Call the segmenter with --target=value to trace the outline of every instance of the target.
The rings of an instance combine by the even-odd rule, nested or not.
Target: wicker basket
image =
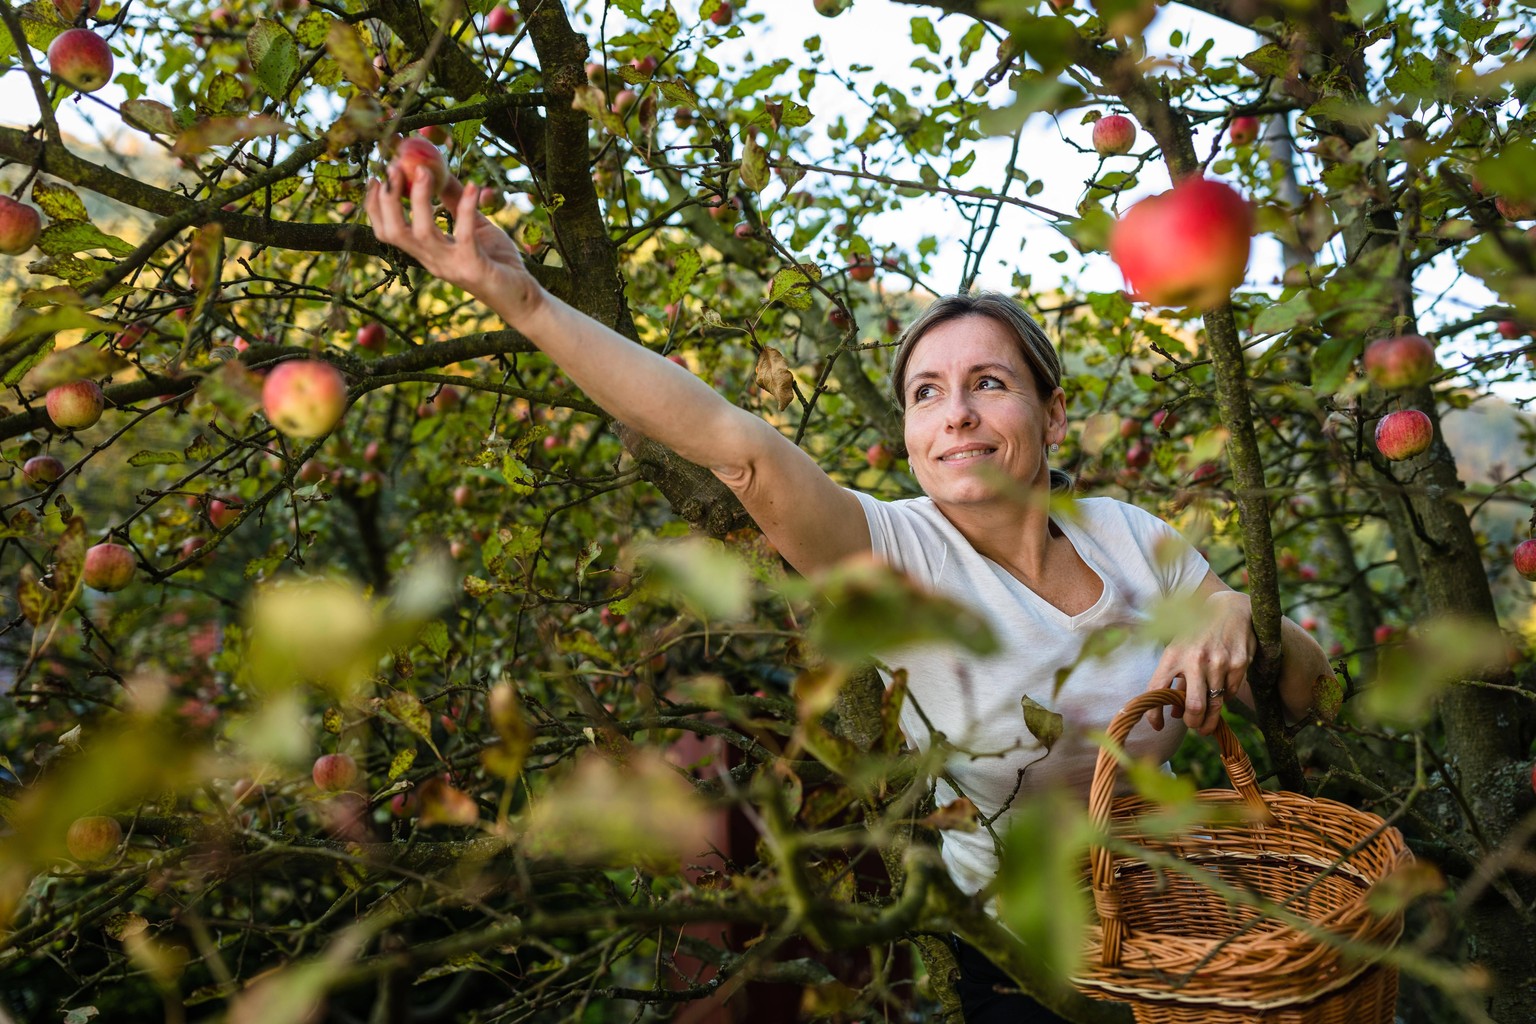
[[[1392,1024],[1397,994],[1396,969],[1345,954],[1338,946],[1285,921],[1231,901],[1189,873],[1161,868],[1097,847],[1091,852],[1091,880],[1099,922],[1090,928],[1090,949],[1078,987],[1090,996],[1131,1003],[1137,1024]],[[1412,860],[1400,833],[1378,817],[1330,800],[1258,790],[1251,762],[1224,721],[1215,733],[1233,790],[1202,790],[1199,801],[1231,811],[1180,835],[1143,834],[1138,819],[1157,807],[1136,796],[1115,797],[1116,761],[1108,751],[1100,751],[1090,795],[1090,812],[1096,824],[1120,839],[1194,865],[1224,885],[1251,893],[1345,940],[1378,948],[1394,943],[1402,931],[1402,914],[1379,915],[1366,908],[1365,894],[1375,883]],[[1182,692],[1158,689],[1134,698],[1109,726],[1109,735],[1120,745],[1147,711],[1164,705],[1182,709]]]

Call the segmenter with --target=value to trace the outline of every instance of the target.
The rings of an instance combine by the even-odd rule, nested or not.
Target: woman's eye
[[[913,399],[917,401],[923,400],[931,394],[931,386],[923,385],[916,389],[913,394]]]
[[[978,382],[978,387],[989,386],[1000,387],[1004,386],[998,378],[988,376],[981,378]]]

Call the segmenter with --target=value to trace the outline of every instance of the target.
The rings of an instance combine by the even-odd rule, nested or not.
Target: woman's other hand
[[[1179,688],[1185,692],[1185,706],[1182,716],[1186,726],[1204,736],[1214,732],[1226,701],[1245,692],[1247,671],[1258,649],[1252,627],[1251,608],[1248,596],[1230,589],[1210,572],[1196,593],[1205,600],[1200,625],[1167,646],[1147,689]],[[1164,723],[1162,707],[1149,713],[1154,729],[1161,729]]]
[[[503,230],[485,217],[477,207],[485,191],[474,185],[461,185],[451,176],[442,191],[446,197],[456,196],[454,233],[445,235],[435,221],[431,177],[422,173],[409,182],[400,167],[391,164],[384,181],[370,180],[364,204],[377,238],[412,255],[430,273],[469,292],[496,311],[511,326],[517,328],[543,306],[546,294],[526,267],[515,243]],[[407,195],[411,204],[409,213],[403,205]]]

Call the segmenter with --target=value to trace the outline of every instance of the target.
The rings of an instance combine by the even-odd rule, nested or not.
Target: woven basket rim
[[[1095,805],[1113,834],[1155,847],[1164,841],[1190,864],[1266,863],[1281,866],[1291,864],[1341,879],[1358,891],[1345,890],[1335,904],[1309,916],[1320,930],[1382,947],[1374,956],[1348,952],[1283,920],[1254,910],[1278,925],[1278,929],[1245,936],[1240,930],[1208,939],[1170,930],[1154,931],[1129,927],[1120,911],[1150,904],[1151,896],[1134,885],[1116,885],[1145,871],[1170,870],[1101,846],[1096,848],[1092,879],[1115,897],[1115,955],[1107,951],[1105,922],[1096,912],[1085,936],[1083,970],[1070,980],[1088,995],[1134,1002],[1260,1011],[1313,1003],[1349,986],[1369,970],[1376,969],[1403,932],[1403,912],[1373,913],[1364,901],[1374,884],[1413,860],[1400,832],[1379,816],[1333,800],[1292,793],[1258,791],[1247,756],[1224,721],[1217,730],[1228,772],[1244,778],[1244,789],[1206,789],[1196,794],[1196,801],[1213,804],[1243,803],[1251,807],[1260,820],[1233,825],[1225,822],[1193,823],[1177,833],[1140,835],[1134,818],[1158,805],[1129,793]],[[1133,699],[1111,725],[1110,734],[1118,743],[1148,707],[1183,702],[1177,691],[1151,691]],[[1095,776],[1095,799],[1103,800],[1113,779],[1114,761],[1102,752]],[[1189,897],[1192,915],[1202,907],[1229,906],[1217,891]],[[1255,985],[1253,978],[1269,961],[1282,963],[1270,977],[1278,985]],[[1314,885],[1310,882],[1276,902],[1283,904]],[[1248,998],[1242,994],[1244,972],[1249,987],[1263,990]],[[1250,841],[1251,853],[1239,848]]]

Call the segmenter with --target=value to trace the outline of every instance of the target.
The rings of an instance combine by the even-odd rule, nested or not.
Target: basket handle
[[[1118,966],[1127,929],[1120,911],[1119,895],[1115,888],[1111,854],[1107,847],[1096,845],[1090,851],[1094,903],[1103,927],[1101,965],[1108,967]],[[1229,781],[1248,807],[1259,815],[1264,823],[1273,823],[1274,819],[1264,802],[1251,761],[1225,720],[1219,718],[1214,734]],[[1145,692],[1132,699],[1108,726],[1107,733],[1116,745],[1123,746],[1131,731],[1147,712],[1162,706],[1183,710],[1184,692],[1174,689],[1158,689]],[[1089,798],[1089,815],[1097,829],[1108,831],[1118,773],[1117,761],[1107,748],[1101,748],[1097,757]]]

